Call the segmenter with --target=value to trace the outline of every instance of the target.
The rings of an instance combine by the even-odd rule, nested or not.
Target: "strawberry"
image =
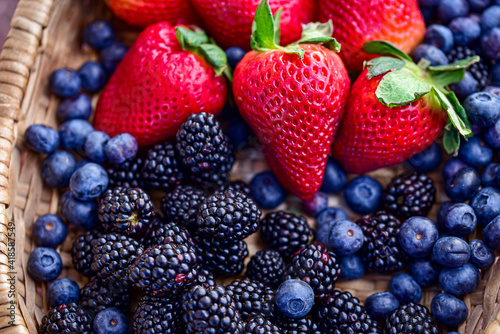
[[[343,112],[349,88],[350,82],[347,72],[340,58],[335,52],[341,47],[331,36],[331,22],[324,24],[312,23],[305,25],[302,38],[296,43],[283,47],[277,45],[275,26],[279,21],[280,10],[273,19],[268,0],[264,0],[258,7],[255,14],[255,26],[251,41],[254,51],[249,52],[238,65],[235,71],[233,86],[234,97],[241,114],[257,135],[268,163],[282,185],[302,199],[307,199],[317,192],[322,182],[325,167],[332,140]]]
[[[371,60],[352,86],[346,107],[346,111],[333,145],[333,154],[349,173],[363,173],[399,163],[428,147],[442,132],[446,124],[446,131],[444,137],[444,147],[450,153],[457,152],[460,142],[460,134],[465,137],[471,136],[470,124],[463,108],[458,101],[454,93],[444,88],[448,85],[462,80],[466,67],[478,61],[478,56],[447,65],[439,66],[429,66],[429,62],[424,59],[417,66],[407,55],[389,42],[368,42],[364,48],[367,53],[389,55]]]
[[[391,42],[406,53],[412,51],[423,39],[425,32],[425,24],[416,0],[320,0],[319,5],[319,18],[322,23],[332,19],[334,28],[333,36],[342,44],[341,58],[348,70],[361,71],[363,67],[363,62],[375,58],[363,52],[362,47],[365,42],[376,40],[385,40]]]
[[[193,4],[207,26],[207,29],[219,45],[225,49],[231,46],[239,46],[247,50],[250,50],[250,37],[252,33],[252,24],[254,17],[254,13],[261,0],[229,0],[222,2],[210,0],[192,0]],[[280,26],[281,30],[281,42],[283,46],[300,39],[302,28],[301,24],[311,22],[314,18],[315,0],[270,0],[269,3],[274,14],[281,7],[282,13]]]
[[[216,46],[208,43],[208,39],[204,32],[188,30],[182,26],[173,27],[164,22],[147,27],[139,36],[122,61],[104,89],[98,101],[94,123],[95,129],[107,132],[111,136],[125,132],[132,134],[138,141],[140,145],[149,145],[174,137],[179,127],[190,114],[202,112],[216,114],[223,108],[227,94],[227,81],[221,74],[228,71],[227,60],[224,52]]]

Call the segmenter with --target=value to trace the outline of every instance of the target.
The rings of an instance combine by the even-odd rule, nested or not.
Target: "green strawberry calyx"
[[[306,51],[298,45],[301,44],[321,44],[333,51],[339,52],[341,47],[339,43],[332,37],[333,29],[333,25],[331,20],[325,23],[321,23],[315,22],[302,25],[303,30],[302,35],[300,40],[285,47],[279,45],[280,41],[280,21],[282,8],[278,9],[273,17],[271,9],[269,4],[269,0],[263,0],[256,9],[254,21],[252,25],[251,46],[253,50],[264,52],[274,50],[281,50],[285,52],[298,55],[302,60]]]
[[[176,36],[183,50],[190,51],[204,58],[214,69],[217,76],[221,76],[223,74],[232,82],[232,73],[229,65],[228,64],[226,53],[210,38],[207,35],[203,30],[195,28],[190,30],[180,26],[176,26]]]
[[[375,93],[378,100],[387,107],[395,107],[407,105],[425,96],[432,105],[446,109],[449,119],[444,132],[443,145],[446,151],[451,154],[457,154],[460,144],[460,136],[467,138],[472,137],[471,125],[464,110],[453,91],[448,89],[448,85],[459,82],[463,79],[467,67],[479,61],[478,55],[446,65],[436,66],[430,66],[429,60],[423,59],[417,64],[406,54],[391,43],[384,41],[372,41],[364,44],[363,48],[366,53],[381,55],[381,57],[365,62],[365,68],[368,68],[367,78],[370,79],[382,75],[384,75],[378,86]]]

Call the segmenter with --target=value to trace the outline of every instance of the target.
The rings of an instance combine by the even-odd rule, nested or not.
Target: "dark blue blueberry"
[[[473,198],[470,203],[471,207],[473,208],[477,218],[479,224],[486,225],[497,216],[500,215],[500,191],[495,188],[491,187],[487,187],[480,190]],[[498,173],[497,175],[497,183],[498,181]]]
[[[475,291],[480,281],[480,274],[479,270],[473,265],[468,263],[463,266],[458,268],[443,268],[439,275],[439,284],[442,290],[453,295],[459,296],[471,293]]]
[[[335,193],[340,192],[343,188],[346,182],[346,174],[338,163],[332,158],[328,158],[325,169],[324,176],[321,187],[321,190],[327,193]]]
[[[131,135],[127,133],[123,133],[115,136],[108,141],[105,147],[105,152],[107,157],[109,161],[115,164],[119,164],[124,162],[134,157],[138,150],[138,143],[136,139]]]
[[[455,45],[462,46],[468,46],[475,42],[479,38],[481,34],[481,28],[477,22],[470,18],[466,17],[459,17],[454,19],[450,22],[448,27],[452,32],[454,37]]]
[[[495,186],[496,184],[496,175],[500,164],[496,163],[490,163],[485,167],[481,176],[482,187],[486,187]]]
[[[100,55],[100,61],[102,65],[106,71],[109,76],[112,75],[128,51],[130,47],[120,42],[114,42],[109,46],[101,50]]]
[[[65,304],[73,303],[77,303],[79,298],[79,285],[74,281],[70,279],[66,278],[62,278],[52,282],[47,289],[46,295],[48,303],[51,307],[56,307]]]
[[[434,297],[431,303],[431,312],[438,322],[445,325],[450,326],[458,326],[462,324],[467,318],[468,314],[468,309],[465,303],[461,300],[449,294],[445,293],[440,293]]]
[[[47,247],[55,247],[61,244],[65,239],[67,235],[67,229],[66,225],[58,215],[52,214],[46,214],[39,217],[33,226],[33,238],[35,242],[38,246]]]
[[[412,169],[418,172],[423,174],[428,173],[434,170],[441,164],[442,158],[442,154],[441,147],[436,143],[432,143],[430,146],[421,152],[416,154],[407,160]]]
[[[93,127],[88,121],[80,119],[72,119],[67,121],[60,125],[59,130],[59,134],[62,148],[73,149],[79,151],[83,151],[86,137],[92,132],[95,131]]]
[[[90,99],[87,95],[83,94],[79,94],[75,97],[69,98],[64,99],[59,106],[57,112],[58,118],[62,121],[66,121],[72,119],[82,119],[87,120],[90,116],[92,112],[92,104]]]
[[[480,28],[481,26],[481,14],[477,13],[470,13],[466,16],[468,17],[475,21],[475,22],[479,24]],[[477,45],[472,46],[475,47],[477,47]]]
[[[417,259],[412,261],[410,265],[412,277],[422,286],[428,286],[433,284],[437,282],[439,273],[441,269],[440,265],[429,259]]]
[[[434,18],[435,14],[435,9],[432,7],[427,7],[421,6],[420,9],[420,11],[424,19],[424,21],[426,25],[430,25],[432,22]]]
[[[485,92],[487,92],[493,94],[495,97],[500,98],[500,87],[494,86],[487,86],[482,90]],[[500,82],[496,85],[500,86]],[[500,70],[500,67],[498,67],[499,68]]]
[[[471,252],[470,262],[480,269],[483,270],[487,270],[491,268],[495,261],[495,255],[493,250],[487,246],[482,240],[474,239],[469,244]]]
[[[495,148],[495,149],[500,148],[500,120],[493,125],[487,128],[484,133],[484,138],[490,147]]]
[[[366,299],[364,306],[367,312],[370,316],[376,320],[383,320],[397,309],[400,305],[400,303],[396,297],[390,292],[380,292],[382,293],[377,293],[370,296]]]
[[[96,227],[98,222],[97,209],[97,200],[89,201],[80,201],[73,197],[70,191],[66,191],[61,198],[61,213],[64,218],[70,223],[83,229],[88,230],[92,229]]]
[[[54,188],[63,188],[69,186],[69,181],[75,169],[76,164],[75,160],[71,154],[65,151],[56,151],[48,156],[44,161],[42,171],[42,175],[45,182],[50,186]]]
[[[239,150],[242,150],[248,147],[252,142],[254,134],[252,130],[242,117],[234,117],[229,124],[226,132],[233,146],[234,147]]]
[[[63,97],[72,97],[76,96],[81,87],[81,81],[79,76],[76,71],[66,68],[61,68],[53,71],[49,78],[49,86],[51,91],[58,96]]]
[[[76,164],[76,166],[75,170],[80,168],[87,164],[88,163],[92,162],[91,161],[85,158],[80,158]]]
[[[447,202],[442,203],[438,211],[437,217],[437,221],[438,227],[441,232],[445,230],[445,222],[447,214],[449,209],[453,204],[453,202],[449,201],[445,201]]]
[[[99,312],[94,318],[93,327],[95,334],[126,334],[128,330],[128,326],[126,316],[122,312],[115,308],[108,308]]]
[[[361,176],[351,180],[346,186],[344,193],[345,199],[350,209],[358,213],[368,214],[378,208],[380,204],[382,192],[382,186],[378,181],[368,176]]]
[[[448,161],[444,166],[442,172],[443,179],[445,183],[451,180],[454,175],[460,170],[465,168],[469,166],[459,158],[453,158],[449,160]]]
[[[104,149],[106,144],[110,137],[107,133],[100,131],[94,131],[89,134],[86,138],[84,148],[86,157],[93,161],[98,163],[102,163],[107,160],[107,157]]]
[[[464,101],[463,105],[471,122],[477,125],[485,127],[491,126],[495,124],[500,118],[500,104],[498,98],[493,95],[493,94],[485,92],[479,92],[471,95],[467,97]]]
[[[496,86],[497,89],[500,89],[500,64],[496,64],[492,66],[491,71],[491,81],[494,86]],[[499,96],[497,95],[493,95],[497,97]]]
[[[466,163],[471,166],[476,167],[481,167],[485,166],[490,163],[493,157],[493,151],[482,138],[478,137],[474,137],[462,142],[458,154],[461,159]]]
[[[429,61],[431,66],[446,65],[448,64],[448,59],[442,50],[432,45],[426,44],[421,44],[414,50],[413,57],[414,61],[417,63],[423,58]]]
[[[94,163],[88,163],[75,171],[70,180],[70,184],[69,185],[71,192],[76,199],[83,201],[88,201],[99,197],[107,188],[109,180],[107,173],[103,167]]]
[[[33,150],[39,153],[46,154],[51,153],[55,151],[59,145],[60,141],[58,132],[51,127],[47,125],[39,124],[33,124],[28,127],[25,132],[25,141],[28,147]]]
[[[458,171],[455,175],[450,181],[446,183],[445,191],[448,196],[452,201],[457,202],[463,202],[469,200],[477,193],[479,189],[481,184],[481,180],[475,168],[467,167],[463,169]]]
[[[317,225],[318,229],[329,224],[338,220],[348,220],[348,217],[346,213],[342,209],[335,207],[328,207],[319,214],[316,219],[317,219]]]
[[[291,318],[300,318],[308,314],[314,303],[314,293],[311,287],[303,281],[298,279],[289,279],[280,284],[276,292],[275,297],[276,305],[279,311],[284,315]]]
[[[456,237],[447,236],[443,236],[436,242],[433,248],[433,256],[435,261],[441,265],[446,268],[457,268],[462,266],[468,262],[470,258],[470,248],[467,242],[460,238]]]
[[[335,223],[331,226],[330,233],[327,245],[332,248],[335,253],[341,255],[348,255],[356,253],[362,246],[364,241],[364,236],[363,232],[360,227],[356,224],[350,221],[346,220],[340,220]]]
[[[99,50],[105,48],[109,46],[114,42],[115,38],[115,30],[109,22],[102,20],[97,20],[88,24],[84,29],[83,34],[83,38],[84,42],[94,49]]]
[[[500,216],[497,216],[487,225],[483,231],[483,240],[485,244],[493,250],[500,250]]]
[[[470,6],[470,10],[474,12],[482,13],[490,4],[491,2],[491,0],[468,0]]]
[[[307,200],[303,201],[302,206],[304,213],[310,216],[315,217],[321,212],[327,208],[328,204],[328,195],[320,191],[313,195],[313,197]]]
[[[432,45],[442,50],[443,52],[448,53],[452,49],[454,45],[454,41],[453,34],[449,28],[445,26],[437,24],[433,24],[428,27],[425,34],[424,43],[430,45]]]
[[[463,100],[468,96],[478,91],[479,84],[477,80],[467,71],[466,71],[462,80],[462,81],[450,85],[450,89],[455,93],[459,100]]]
[[[483,32],[486,32],[496,27],[500,27],[500,6],[492,6],[488,8],[482,13],[481,20],[481,25]]]
[[[95,93],[101,90],[106,85],[108,77],[106,71],[102,65],[98,62],[88,61],[81,66],[78,71],[81,81],[81,88],[85,91],[91,93]]]
[[[493,28],[484,34],[481,38],[481,48],[484,55],[491,60],[496,61],[500,60],[500,28]]]
[[[341,257],[340,258],[339,264],[342,270],[341,279],[344,281],[354,280],[362,277],[365,273],[365,269],[360,257],[355,254]]]
[[[395,275],[391,280],[389,286],[390,290],[399,301],[402,304],[415,303],[419,303],[422,297],[422,290],[420,286],[417,282],[411,275],[405,273],[401,273]]]
[[[246,52],[243,48],[235,46],[231,46],[233,47],[230,47],[225,51],[227,58],[228,63],[233,70],[235,69],[238,63],[242,60],[246,53]]]
[[[274,209],[280,205],[285,200],[287,195],[286,191],[280,184],[274,175],[271,171],[266,171],[255,175],[250,183],[250,186],[253,198],[258,205],[264,209]]]
[[[477,223],[477,219],[475,214],[473,208],[466,204],[462,203],[457,203],[450,206],[446,213],[445,218],[444,224],[447,232],[454,236],[461,237],[465,237],[469,235],[473,232],[476,227]]]
[[[30,253],[28,261],[28,271],[34,280],[42,282],[51,281],[57,278],[61,274],[62,268],[62,263],[61,258],[57,251],[51,248],[45,247],[37,247]]]
[[[413,257],[422,258],[431,254],[433,247],[439,236],[439,233],[436,224],[432,221],[424,217],[416,216],[417,217],[412,217],[404,222],[398,234],[398,241],[407,254]]]
[[[469,5],[467,0],[441,0],[437,8],[437,14],[440,21],[446,24],[453,19],[458,17],[462,17],[467,15],[469,11]]]

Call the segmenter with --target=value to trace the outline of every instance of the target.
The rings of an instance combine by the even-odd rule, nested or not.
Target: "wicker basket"
[[[31,226],[39,215],[58,212],[59,192],[44,185],[41,176],[42,157],[27,150],[23,144],[23,134],[27,126],[33,123],[45,123],[56,126],[56,110],[59,100],[48,92],[47,83],[49,74],[56,68],[65,66],[77,69],[85,60],[96,59],[96,55],[92,50],[82,49],[79,34],[84,25],[95,18],[113,19],[101,0],[20,0],[12,22],[8,37],[0,56],[0,334],[11,333],[38,333],[38,325],[47,310],[45,295],[46,284],[35,283],[26,272],[28,255],[35,246],[31,236]],[[477,291],[464,298],[469,310],[469,319],[459,329],[460,333],[500,333],[500,293],[500,263],[497,262],[493,268],[483,274],[483,279]],[[349,290],[362,300],[375,292],[386,291],[390,277],[380,276],[367,276],[356,281],[339,283],[337,287]],[[267,168],[259,150],[247,150],[241,154],[231,176],[248,181],[253,174]],[[73,269],[69,252],[74,235],[77,231],[70,229],[69,236],[63,245],[58,248],[64,263],[62,276],[71,278],[83,285],[86,280]],[[116,21],[115,25],[120,29],[120,39],[131,43],[137,34],[136,30]],[[385,184],[403,167],[379,170],[371,174]],[[438,185],[438,203],[446,199],[440,181],[440,174],[432,175]],[[257,236],[247,239],[251,255],[260,247]],[[425,290],[422,303],[428,305],[438,290]],[[340,197],[331,196],[330,204],[345,207]],[[282,208],[290,209],[297,205],[297,199],[291,198]],[[437,204],[431,213],[435,216]],[[353,213],[349,211],[350,217],[355,218]],[[15,233],[15,247],[13,242]]]

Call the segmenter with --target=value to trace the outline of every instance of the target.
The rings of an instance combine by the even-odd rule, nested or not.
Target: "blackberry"
[[[302,280],[311,286],[317,298],[322,298],[326,295],[328,295],[334,291],[334,285],[341,275],[341,269],[336,254],[330,251],[322,244],[318,242],[314,242],[293,255],[290,263],[286,270],[284,280],[293,279],[298,279]]]
[[[50,309],[47,315],[43,317],[40,327],[40,332],[43,334],[89,334],[93,333],[91,326],[91,318],[84,310],[80,308],[74,302],[69,304],[64,304]]]
[[[106,308],[116,308],[125,313],[128,311],[130,300],[130,294],[127,285],[123,280],[107,279],[101,279],[95,278],[86,284],[80,291],[79,302],[78,301],[79,306],[87,311],[93,317]]]
[[[362,216],[356,223],[362,228],[364,235],[364,243],[359,253],[364,264],[370,269],[381,273],[385,273],[399,271],[404,268],[408,258],[406,254],[399,244],[397,237],[402,224],[397,218],[383,211],[380,211],[373,214]]]
[[[227,190],[231,190],[234,192],[238,192],[242,193],[248,197],[252,198],[251,190],[249,185],[243,181],[239,180],[235,181],[233,181],[228,183],[228,184],[221,187],[220,192],[223,192]]]
[[[397,176],[391,180],[391,182],[384,191],[383,198],[383,205],[385,209],[400,218],[404,220],[413,216],[427,216],[431,208],[435,201],[436,189],[432,179],[422,174],[415,173],[409,174],[405,174]]]
[[[183,297],[182,307],[184,324],[185,324],[186,334],[203,333],[224,334],[226,333],[243,334],[243,324],[240,313],[236,308],[234,301],[227,292],[224,287],[220,286],[211,287],[203,285],[196,285],[189,290]]]
[[[142,179],[143,183],[146,188],[168,191],[182,183],[184,176],[181,170],[175,148],[175,145],[169,142],[164,142],[155,145],[153,148],[149,149],[142,168]]]
[[[161,202],[161,209],[165,218],[175,222],[181,226],[189,228],[193,228],[196,224],[196,220],[198,209],[205,198],[205,194],[202,189],[188,185],[184,186],[178,186],[164,197]]]
[[[133,319],[132,327],[135,334],[175,334],[180,333],[180,329],[182,324],[181,317],[181,303],[177,298],[167,299],[144,295],[139,301]]]
[[[215,278],[213,274],[207,270],[202,268],[200,269],[200,273],[197,279],[197,285],[206,284],[207,284],[210,286],[215,286],[216,284]]]
[[[282,328],[283,334],[325,334],[320,331],[317,324],[312,320],[308,318],[298,318],[298,319],[282,317],[280,320],[280,323]]]
[[[102,233],[96,230],[90,230],[75,238],[73,244],[71,253],[72,257],[72,261],[75,269],[80,273],[85,276],[90,277],[95,275],[91,268],[92,261],[94,256],[92,243],[94,241],[102,236]]]
[[[410,303],[401,306],[390,315],[387,317],[383,333],[386,334],[412,333],[417,334],[438,334],[439,331],[429,311],[426,307],[419,304]]]
[[[106,190],[103,194],[99,201],[98,210],[98,217],[104,230],[111,232],[116,232],[127,235],[134,238],[138,238],[146,234],[155,215],[153,204],[150,199],[149,195],[140,188],[129,188],[118,187]]]
[[[146,249],[156,244],[155,242],[156,240],[155,236],[156,236],[158,230],[165,225],[163,221],[161,216],[157,214],[155,214],[151,220],[148,229],[146,233],[139,238],[137,239],[142,246],[143,244],[143,248]]]
[[[247,244],[243,241],[237,241],[233,243],[227,243],[221,242],[211,239],[197,239],[196,245],[197,252],[201,259],[202,267],[212,273],[216,277],[229,277],[238,275],[244,270],[244,260],[248,255]]]
[[[481,57],[480,61],[468,67],[467,70],[479,83],[479,90],[491,84],[490,70],[487,64]],[[447,56],[450,63],[460,60],[472,57],[478,54],[473,50],[463,46],[456,46],[449,52]]]
[[[139,157],[135,157],[130,160],[128,160],[120,164],[113,164],[107,169],[107,173],[109,178],[109,188],[120,187],[133,188],[142,186],[141,177],[141,172],[143,165],[143,160]]]
[[[189,171],[194,182],[201,184],[208,183],[221,186],[228,182],[228,175],[234,163],[234,157],[227,139],[224,135],[220,125],[213,115],[202,112],[188,116],[186,120],[181,126],[176,135],[177,143],[177,150],[180,156],[182,163]]]
[[[353,297],[350,292],[342,292],[336,289],[332,294],[325,298],[321,303],[316,305],[313,312],[313,316],[320,329],[326,334],[342,334],[353,333],[362,334],[381,333],[376,321],[370,318],[366,311],[357,298]]]
[[[282,330],[278,326],[274,324],[269,320],[262,316],[256,316],[251,318],[246,321],[243,333],[246,334],[283,334]]]
[[[282,211],[268,213],[261,221],[261,237],[266,244],[272,249],[277,250],[283,257],[286,260],[293,254],[307,245],[312,235],[312,231],[308,225],[305,217]]]
[[[151,245],[158,245],[166,243],[187,244],[192,247],[195,247],[195,244],[189,232],[185,229],[173,222],[169,222],[162,225],[155,230],[150,234]]]
[[[275,294],[273,290],[262,283],[245,279],[241,280],[235,280],[225,287],[227,294],[232,297],[236,308],[241,314],[243,319],[248,319],[255,316],[262,316],[268,318],[274,317],[275,309]]]
[[[242,240],[257,231],[259,227],[261,212],[252,199],[241,193],[228,190],[222,193],[217,193],[211,196],[207,197],[200,207],[197,218],[197,233],[205,238],[210,237],[214,238],[215,240],[227,242]]]
[[[282,281],[282,277],[285,271],[285,264],[279,252],[269,249],[267,250],[258,251],[250,260],[247,266],[246,274],[248,278],[261,282],[273,288],[277,288]]]

